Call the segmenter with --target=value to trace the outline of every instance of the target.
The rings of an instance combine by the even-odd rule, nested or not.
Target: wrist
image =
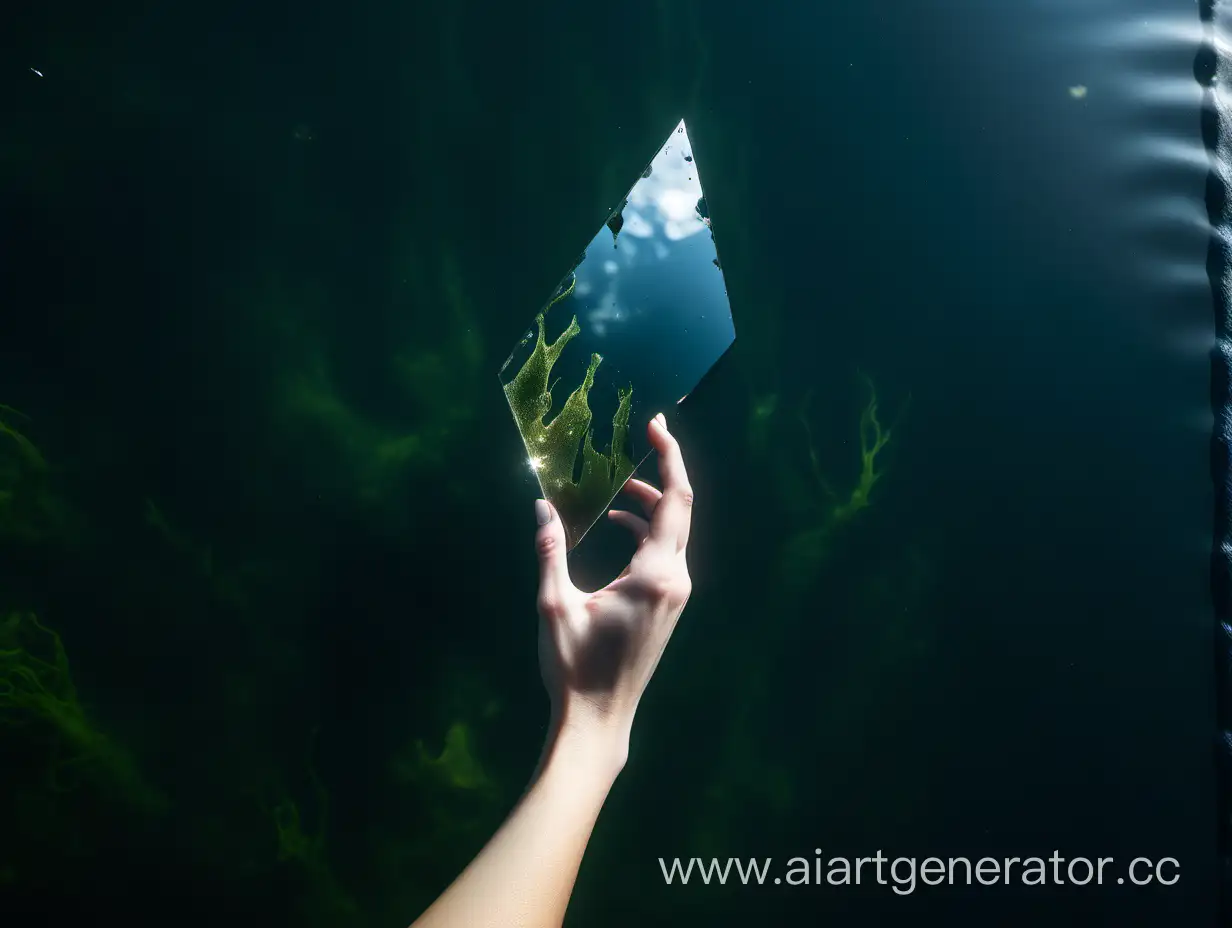
[[[604,711],[584,699],[573,698],[553,704],[547,740],[541,767],[558,760],[572,768],[580,768],[601,777],[615,778],[627,762],[632,718]]]

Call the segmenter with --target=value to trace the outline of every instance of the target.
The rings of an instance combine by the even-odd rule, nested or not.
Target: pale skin
[[[694,499],[679,447],[660,414],[648,426],[648,438],[658,454],[662,490],[634,478],[624,488],[644,514],[614,509],[608,517],[630,530],[639,545],[628,566],[613,582],[590,594],[576,589],[569,576],[563,524],[549,504],[538,500],[536,546],[539,558],[539,659],[551,706],[549,732],[537,771],[520,802],[477,856],[411,928],[556,928],[562,924],[583,854],[605,798],[626,761],[635,711],[692,590],[685,557]]]

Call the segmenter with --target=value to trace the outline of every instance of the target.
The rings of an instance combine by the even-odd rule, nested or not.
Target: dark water
[[[1,604],[9,663],[0,665],[0,900],[6,924],[66,924],[83,918],[204,924],[408,925],[477,850],[523,788],[537,757],[547,712],[535,660],[532,494],[496,372],[538,306],[679,117],[688,120],[721,246],[738,342],[674,418],[698,497],[690,563],[696,591],[639,715],[630,758],[591,841],[569,915],[573,925],[920,924],[1208,925],[1217,921],[1216,700],[1211,571],[1212,299],[1202,107],[1200,7],[1184,0],[996,3],[501,5],[458,0],[447,5],[28,6],[5,32],[0,264],[6,284],[0,402],[10,407],[0,472]],[[1174,885],[927,886],[665,886],[659,857],[812,857],[1089,857],[1176,859]],[[873,391],[888,440],[866,506],[836,522],[833,506],[861,488],[860,422]],[[578,575],[592,582],[625,542],[600,532],[579,551]],[[3,694],[33,669],[42,691],[23,702]]]

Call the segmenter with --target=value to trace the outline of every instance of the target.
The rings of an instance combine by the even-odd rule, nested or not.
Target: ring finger
[[[652,518],[656,507],[663,496],[662,492],[648,483],[636,478],[632,478],[625,483],[623,491],[642,505],[647,519]]]

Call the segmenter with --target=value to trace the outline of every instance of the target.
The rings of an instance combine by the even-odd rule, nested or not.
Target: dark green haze
[[[522,436],[548,447],[539,473],[563,511],[589,511],[630,473],[656,481],[643,427],[661,397],[696,492],[688,561],[694,592],[639,711],[628,764],[602,811],[567,918],[575,926],[1214,924],[1209,600],[1209,361],[1209,291],[1204,289],[1207,238],[1158,218],[1200,212],[1206,172],[1193,79],[1190,11],[1098,4],[545,3],[105,5],[22,5],[7,25],[0,169],[4,303],[0,379],[0,921],[11,923],[405,927],[459,873],[518,799],[537,763],[548,711],[536,663],[535,482]],[[596,262],[655,255],[628,211],[615,237],[603,226],[681,117],[705,181],[705,208],[739,339],[695,389],[632,374],[573,299],[549,306],[505,396],[494,374],[581,249],[602,231]],[[954,887],[665,885],[660,857],[770,857],[773,877],[794,857],[1025,857],[1176,857],[1183,878],[1174,886]],[[633,552],[631,539],[601,519],[569,558],[579,588],[601,587]],[[648,339],[646,351],[703,351],[704,309],[677,299],[688,340]]]

